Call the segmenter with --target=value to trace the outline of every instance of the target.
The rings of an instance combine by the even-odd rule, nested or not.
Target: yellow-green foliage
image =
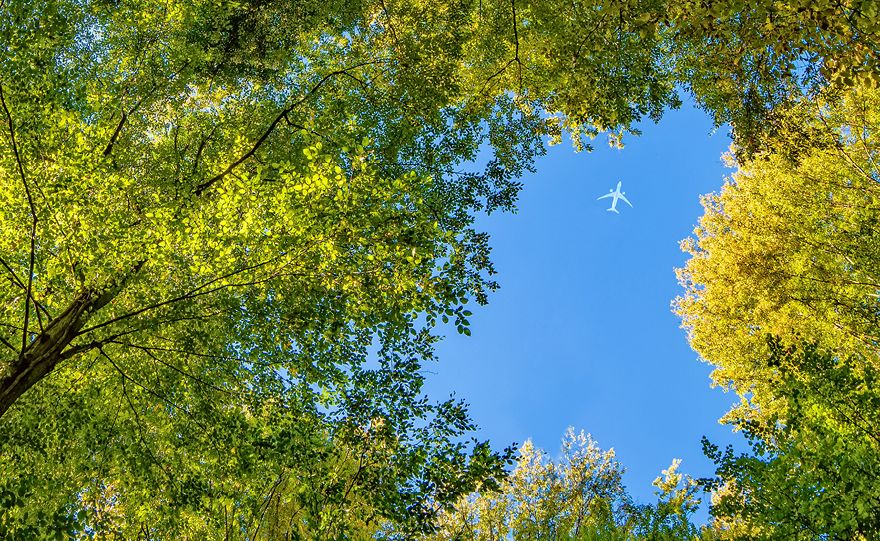
[[[778,140],[779,147],[742,164],[719,193],[704,197],[705,213],[693,237],[682,244],[691,257],[679,275],[686,292],[674,303],[695,350],[714,367],[713,382],[737,392],[743,401],[722,419],[747,435],[754,453],[740,456],[704,442],[705,450],[718,466],[713,503],[715,525],[725,539],[874,539],[880,530],[880,445],[875,428],[880,420],[880,392],[877,387],[880,364],[880,177],[880,90],[867,88],[853,91],[840,101],[801,103],[790,126],[797,128]]]
[[[563,438],[560,458],[554,460],[528,440],[520,448],[516,466],[502,482],[498,490],[475,493],[461,499],[453,510],[441,515],[438,532],[423,539],[427,541],[491,541],[505,539],[528,541],[570,540],[575,541],[618,541],[642,539],[650,540],[687,541],[700,538],[702,532],[688,520],[698,505],[695,481],[676,472],[681,461],[677,460],[654,481],[658,500],[654,505],[639,505],[633,502],[622,483],[623,466],[616,460],[614,450],[603,451],[589,435],[569,429]]]
[[[880,287],[880,178],[876,162],[880,148],[880,92],[867,89],[851,94],[843,103],[805,103],[814,113],[812,123],[822,132],[810,142],[811,148],[793,161],[781,152],[763,155],[740,165],[719,193],[703,197],[705,212],[693,237],[681,243],[690,258],[678,275],[686,292],[675,301],[675,311],[681,316],[692,346],[702,357],[716,367],[712,380],[720,386],[733,388],[744,397],[749,396],[766,413],[772,410],[773,390],[768,388],[765,361],[769,354],[767,335],[779,336],[786,342],[813,341],[855,361],[879,366],[877,343],[880,333],[877,310]],[[803,143],[792,139],[792,146]]]
[[[0,361],[0,538],[87,537],[93,532],[130,538],[255,538],[268,502],[282,501],[264,490],[270,479],[309,502],[281,507],[308,510],[288,531],[309,530],[316,540],[351,535],[345,524],[376,525],[376,515],[414,531],[427,530],[440,507],[498,475],[501,457],[484,446],[456,443],[473,426],[458,403],[433,404],[421,398],[420,362],[432,358],[433,326],[451,320],[459,332],[469,334],[467,299],[483,302],[494,285],[487,238],[472,227],[477,212],[514,208],[521,174],[567,129],[579,148],[600,131],[634,132],[634,123],[676,104],[675,83],[699,80],[684,59],[718,36],[685,31],[691,16],[660,1],[596,1],[252,0],[206,2],[189,0],[15,0],[0,5]],[[847,29],[823,34],[821,21],[779,36],[790,46],[804,44],[816,63],[835,56],[815,43],[849,44]],[[740,57],[752,58],[767,47],[746,25]],[[790,58],[760,84],[783,83],[796,66]],[[373,456],[363,449],[382,425],[381,440],[392,452]],[[834,13],[841,20],[873,9],[865,2]],[[734,20],[750,6],[735,3],[725,16]],[[485,167],[466,168],[485,149]],[[710,104],[733,107],[724,93]],[[358,518],[340,520],[356,506]]]

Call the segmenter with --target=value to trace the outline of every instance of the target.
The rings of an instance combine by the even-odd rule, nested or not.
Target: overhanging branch
[[[376,61],[367,61],[342,69],[331,72],[323,77],[300,99],[281,111],[273,120],[268,127],[260,136],[249,150],[236,160],[230,164],[222,171],[199,185],[194,189],[193,194],[199,196],[216,183],[224,178],[240,165],[252,157],[267,140],[281,121],[285,119],[289,113],[309,99],[323,86],[330,80],[336,76],[345,74],[350,71],[356,69],[369,65],[379,63]]]

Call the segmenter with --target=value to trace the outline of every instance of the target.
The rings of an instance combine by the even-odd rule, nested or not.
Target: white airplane
[[[632,207],[633,206],[628,200],[625,196],[625,192],[620,192],[622,181],[619,181],[617,185],[616,190],[614,189],[609,190],[609,193],[599,197],[597,200],[611,197],[613,198],[611,207],[606,210],[620,214],[616,207],[617,203],[620,198],[625,202]]]

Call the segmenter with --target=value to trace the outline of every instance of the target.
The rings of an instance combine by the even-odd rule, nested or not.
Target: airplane
[[[608,191],[611,192],[600,197],[596,199],[599,200],[610,197],[613,197],[611,207],[606,210],[620,214],[616,207],[617,203],[619,199],[621,199],[633,208],[633,205],[629,202],[625,196],[625,192],[620,192],[622,181],[619,181],[617,185],[616,190],[612,189]]]

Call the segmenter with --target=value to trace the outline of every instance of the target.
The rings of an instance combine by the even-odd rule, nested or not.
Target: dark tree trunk
[[[64,352],[93,313],[108,303],[115,295],[108,292],[103,293],[87,290],[77,295],[65,311],[51,320],[43,331],[28,345],[17,359],[8,365],[5,376],[0,377],[0,418],[10,408],[21,395],[50,373],[60,361],[71,356],[71,351]]]

